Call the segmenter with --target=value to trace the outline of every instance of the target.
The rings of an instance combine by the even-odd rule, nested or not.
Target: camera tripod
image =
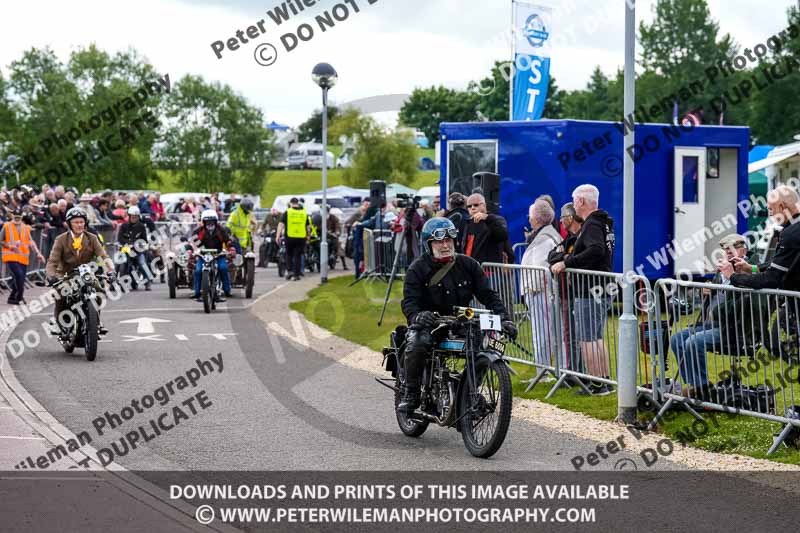
[[[416,211],[416,206],[412,204],[411,208],[406,208],[405,219],[405,225],[399,247],[395,257],[390,275],[386,294],[384,299],[382,311],[377,326],[381,326],[389,299],[394,279],[401,276],[397,272],[399,265],[399,260],[403,253],[404,244],[408,253],[408,263],[410,264],[413,259],[413,227],[412,229],[413,216]]]

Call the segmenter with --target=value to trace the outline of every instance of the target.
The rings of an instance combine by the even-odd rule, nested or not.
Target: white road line
[[[31,437],[9,436],[4,436],[0,435],[0,439],[22,440],[46,440],[45,438],[41,437]]]
[[[175,334],[175,336],[178,340],[183,341],[188,341],[188,337],[186,335],[182,334]]]

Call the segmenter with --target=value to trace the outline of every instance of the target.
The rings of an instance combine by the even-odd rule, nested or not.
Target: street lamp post
[[[327,63],[318,63],[312,71],[312,78],[314,82],[322,88],[322,99],[323,103],[322,116],[322,140],[323,146],[322,163],[322,185],[323,197],[321,209],[322,225],[322,232],[320,246],[320,273],[321,277],[320,281],[322,285],[327,282],[328,268],[327,216],[327,98],[328,90],[334,86],[338,80],[338,75],[333,67]]]
[[[618,421],[629,425],[636,421],[637,406],[636,385],[636,375],[638,351],[637,338],[637,321],[634,311],[634,292],[632,283],[626,283],[623,290],[623,312],[619,320],[619,335],[620,355],[618,365]],[[624,140],[625,152],[623,178],[623,270],[627,275],[633,273],[634,263],[634,161],[631,155],[634,144],[634,130],[632,126],[625,135]],[[625,56],[624,79],[624,116],[633,116],[635,106],[635,0],[625,0]]]

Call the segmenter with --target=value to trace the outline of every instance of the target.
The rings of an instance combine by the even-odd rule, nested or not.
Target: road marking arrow
[[[137,318],[121,321],[120,320],[120,324],[131,323],[137,324],[137,334],[151,334],[155,332],[153,324],[158,323],[169,323],[173,321],[169,320],[156,318],[144,317]]]

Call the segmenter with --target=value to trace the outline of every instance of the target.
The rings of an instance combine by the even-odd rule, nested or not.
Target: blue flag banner
[[[543,113],[549,85],[549,73],[550,59],[522,54],[515,54],[514,96],[512,120],[535,120],[540,119]]]
[[[552,11],[548,8],[521,2],[513,2],[513,13],[514,73],[512,86],[511,120],[539,120],[543,113],[548,91],[552,34]]]

